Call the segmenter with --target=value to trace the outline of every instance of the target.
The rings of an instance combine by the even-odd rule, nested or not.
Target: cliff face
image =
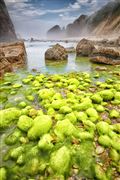
[[[62,30],[59,25],[56,25],[54,26],[50,29],[49,29],[47,33],[47,37],[50,39],[58,39],[58,37],[61,38],[65,36],[65,29],[63,28]]]
[[[17,38],[15,32],[14,27],[11,20],[7,10],[7,8],[5,4],[4,0],[0,0],[0,42],[5,41],[9,41],[16,40]]]
[[[85,15],[82,15],[71,24],[68,24],[66,30],[66,31],[67,36],[80,36],[81,34],[81,36],[85,34],[86,32],[85,27],[87,18],[89,17]]]
[[[93,36],[102,35],[109,35],[120,34],[120,0],[115,0],[117,1],[112,1],[108,3],[108,4],[103,7],[98,11],[91,15],[90,16],[82,15],[72,23],[67,25],[66,29],[65,34],[67,37],[75,37],[87,35],[95,35]]]
[[[108,3],[108,4],[98,11],[92,15],[87,19],[86,26],[89,31],[89,34],[91,31],[94,36],[94,34],[97,35],[107,35],[108,33],[113,34],[117,33],[120,34],[120,1],[118,1],[116,0],[116,1]]]

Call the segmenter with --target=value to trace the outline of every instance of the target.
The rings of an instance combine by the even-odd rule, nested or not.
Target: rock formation
[[[92,61],[92,62],[104,64],[119,65],[120,63],[120,53],[119,52],[112,49],[100,48],[100,50],[99,48],[90,60]]]
[[[48,29],[47,35],[48,39],[59,39],[64,37],[65,35],[65,29],[63,28],[62,30],[59,25],[56,25],[53,27],[49,30]]]
[[[110,2],[90,16],[82,15],[72,23],[67,25],[67,27],[65,33],[66,37],[78,37],[82,36],[82,37],[87,35],[87,36],[91,35],[93,36],[108,35],[106,36],[116,35],[120,34],[120,0],[116,0]],[[58,34],[56,30],[56,36],[59,37],[59,32],[58,30]],[[59,29],[60,31],[60,26]]]
[[[58,61],[67,60],[68,59],[68,55],[66,49],[62,46],[58,44],[54,45],[51,49],[50,47],[45,53],[45,59],[48,60],[54,61],[54,60]]]
[[[16,40],[17,37],[16,36],[15,32],[14,27],[11,20],[7,10],[7,8],[5,4],[4,0],[0,0],[0,42],[5,41],[11,41]]]
[[[67,36],[70,37],[71,36],[72,37],[76,36],[74,37],[86,35],[87,31],[87,29],[85,29],[86,21],[88,17],[89,16],[83,15],[82,15],[72,23],[67,25],[66,32]]]
[[[25,47],[23,42],[16,42],[12,43],[1,43],[0,46],[0,76],[2,76],[5,72],[9,72],[13,70],[15,66],[16,67],[21,67],[25,65],[26,63],[26,52]]]
[[[77,56],[89,56],[94,53],[95,50],[96,52],[96,49],[92,43],[92,42],[86,39],[83,39],[77,44],[76,51]]]

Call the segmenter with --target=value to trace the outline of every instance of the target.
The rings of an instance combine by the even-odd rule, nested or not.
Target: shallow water
[[[54,63],[46,62],[44,57],[45,51],[53,45],[57,43],[53,42],[28,42],[24,44],[26,45],[27,56],[28,60],[27,65],[28,70],[36,69],[37,70],[44,73],[62,73],[74,71],[79,71],[83,72],[84,71],[91,72],[93,68],[92,62],[91,64],[87,58],[82,58],[78,59],[78,57],[76,60],[76,56],[75,53],[69,53],[68,60],[69,61],[64,62]],[[67,48],[70,47],[75,47],[76,45],[76,43],[69,43],[59,42],[60,45],[62,45]]]

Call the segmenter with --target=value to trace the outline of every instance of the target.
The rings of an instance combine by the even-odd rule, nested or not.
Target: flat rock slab
[[[103,56],[95,56],[97,57],[92,57],[90,60],[91,62],[103,64],[112,65],[120,65],[120,60],[115,60],[108,58],[107,58]]]
[[[1,76],[6,72],[12,71],[14,67],[21,67],[25,65],[26,63],[26,52],[24,44],[24,42],[19,41],[21,42],[5,43],[0,43],[0,76]]]

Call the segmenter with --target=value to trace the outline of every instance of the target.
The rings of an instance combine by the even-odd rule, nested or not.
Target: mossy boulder
[[[29,129],[28,133],[28,137],[30,140],[34,140],[35,139],[40,138],[40,136],[44,134],[49,132],[49,131],[52,126],[52,121],[50,117],[51,116],[46,115],[43,115],[36,117],[34,120],[33,126]]]
[[[61,148],[56,151],[52,153],[50,160],[50,166],[53,170],[55,173],[59,174],[63,174],[67,173],[69,169],[70,161],[71,158],[69,149],[65,146],[62,146]]]
[[[31,127],[33,124],[33,119],[25,115],[24,115],[20,116],[20,117],[17,124],[18,128],[22,130],[23,131],[27,132],[30,127],[31,129]]]
[[[114,92],[113,94],[112,90],[102,90],[104,91],[100,91],[99,93],[105,102],[106,101],[111,101],[114,97]]]

